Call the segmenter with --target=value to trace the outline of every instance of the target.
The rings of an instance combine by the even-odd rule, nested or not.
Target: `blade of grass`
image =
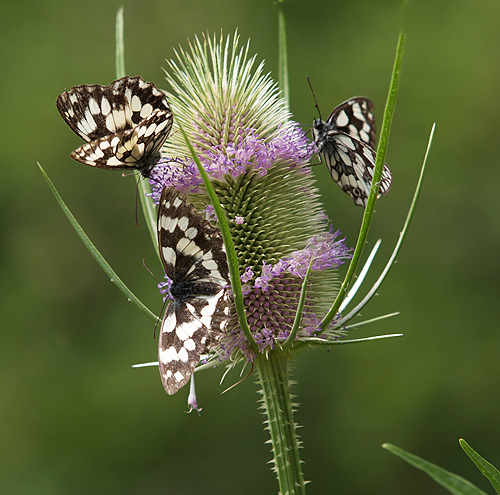
[[[239,265],[225,213],[218,199],[212,184],[182,126],[178,122],[178,127],[181,132],[200,173],[210,198],[213,207],[215,211],[223,239],[227,258],[236,312],[238,317],[238,321],[248,343],[254,350],[258,350],[257,344],[252,334],[247,321],[243,300],[241,281],[239,271]]]
[[[125,76],[125,60],[124,37],[124,8],[122,5],[118,10],[116,15],[115,26],[115,70],[117,79],[121,78]]]
[[[402,31],[399,36],[388,96],[385,108],[381,135],[377,150],[377,155],[375,169],[370,192],[355,250],[348,269],[347,273],[336,298],[331,308],[321,323],[321,332],[326,330],[335,317],[347,293],[357,269],[366,241],[373,216],[386,154],[390,128],[395,109],[396,98],[400,79],[405,40],[405,33]]]
[[[40,164],[38,165],[46,181],[54,195],[59,205],[85,246],[87,248],[99,265],[110,278],[110,279],[132,304],[138,308],[156,323],[160,319],[153,313],[131,292],[106,261],[86,234],[60,196],[54,185]]]
[[[459,440],[460,445],[465,452],[484,476],[488,479],[495,490],[500,495],[500,472],[490,463],[483,458],[476,452],[472,449],[466,441],[462,439]]]
[[[439,484],[445,488],[454,495],[488,495],[465,479],[417,456],[409,453],[400,448],[390,444],[384,444],[382,447],[417,468],[423,471],[427,474]]]
[[[288,67],[286,33],[286,26],[284,10],[284,0],[278,0],[276,4],[278,12],[278,79],[284,98],[289,106],[289,90]]]

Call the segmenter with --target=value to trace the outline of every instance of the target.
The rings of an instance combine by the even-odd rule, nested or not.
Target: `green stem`
[[[290,104],[289,99],[288,61],[287,57],[286,34],[286,27],[284,10],[283,8],[284,0],[277,0],[278,18],[278,78],[283,95],[284,98],[288,105]]]
[[[312,257],[302,284],[301,292],[298,304],[294,321],[291,332],[282,346],[282,350],[287,350],[294,344],[302,319],[303,312],[305,304],[307,291],[308,287],[309,279],[314,259]]]
[[[122,5],[117,12],[115,23],[115,66],[116,78],[119,79],[125,76],[125,60],[124,37],[124,8]]]
[[[150,196],[151,190],[150,186],[147,180],[142,178],[140,173],[136,171],[134,175],[138,178],[138,185],[140,202],[148,230],[156,252],[159,256],[156,221],[157,215],[155,206]],[[117,10],[115,25],[115,62],[116,78],[119,79],[126,75],[125,62],[124,31],[124,7],[122,6]]]
[[[139,173],[135,173],[138,178],[139,198],[148,231],[157,255],[159,256],[157,226],[157,210],[150,195],[151,191],[151,188],[148,181],[141,177]]]
[[[280,352],[272,352],[267,355],[259,354],[255,362],[258,373],[262,396],[263,410],[266,417],[267,426],[270,433],[274,462],[274,468],[278,479],[280,490],[280,495],[305,495],[305,484],[301,468],[301,461],[299,455],[299,442],[296,431],[296,426],[293,420],[293,408],[290,391],[290,383],[288,375],[288,364],[291,354]]]

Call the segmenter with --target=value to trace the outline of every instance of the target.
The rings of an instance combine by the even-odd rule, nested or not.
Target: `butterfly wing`
[[[60,114],[69,127],[79,136],[86,141],[90,142],[117,132],[133,128],[131,109],[129,102],[124,93],[115,91],[110,87],[118,81],[114,81],[110,86],[95,85],[86,85],[76,86],[58,96],[56,104]]]
[[[326,162],[329,172],[333,179],[348,195],[352,197],[356,205],[365,207],[370,191],[376,159],[376,152],[368,145],[344,132],[332,129],[327,131],[321,154],[322,159]],[[390,169],[384,164],[379,191],[379,196],[387,193],[392,185],[392,175]]]
[[[364,97],[356,97],[345,101],[334,109],[326,121],[316,119],[313,123],[313,133],[315,142],[322,161],[326,162],[329,172],[333,179],[348,195],[352,197],[356,205],[366,207],[372,181],[376,157],[376,127],[372,101]],[[379,191],[379,196],[388,192],[392,184],[392,174],[388,166],[384,164]]]
[[[105,136],[85,144],[71,153],[71,157],[75,160],[88,165],[105,169],[116,170],[139,169],[146,176],[160,158],[160,150],[169,135],[172,125],[171,113],[159,110],[155,110],[133,128],[120,131],[114,134]]]
[[[370,99],[363,97],[355,97],[347,100],[336,107],[327,119],[327,123],[332,125],[338,130],[355,137],[362,142],[369,145],[371,148],[376,149],[376,130],[375,117],[373,113],[374,104]]]
[[[158,210],[158,239],[160,254],[165,272],[171,281],[170,292],[173,300],[170,304],[162,323],[159,341],[159,363],[160,373],[164,387],[168,394],[173,394],[186,384],[204,352],[217,341],[227,322],[229,314],[229,296],[226,288],[229,284],[229,273],[221,235],[217,230],[196,211],[193,205],[187,202],[186,197],[173,188],[163,188]]]
[[[227,323],[229,309],[228,292],[222,288],[218,293],[213,296],[206,298],[195,297],[188,300],[175,300],[170,304],[162,323],[159,339],[158,356],[160,375],[164,388],[169,395],[174,394],[188,382],[196,366],[200,361],[201,355],[217,342]]]
[[[118,170],[137,169],[147,176],[160,157],[160,150],[171,130],[173,119],[165,94],[152,83],[144,81],[140,76],[132,77],[127,76],[112,82],[109,86],[93,85],[84,85],[73,87],[70,91],[60,94],[57,100],[57,108],[68,126],[87,143],[71,153],[72,158],[82,163],[101,168]]]
[[[126,76],[120,79],[113,81],[109,86],[111,93],[117,95],[123,95],[125,102],[122,108],[129,108],[126,110],[127,118],[129,114],[131,122],[136,125],[138,124],[155,110],[163,111],[167,113],[171,113],[170,108],[165,93],[157,88],[153,83],[145,81],[141,76],[131,77]]]

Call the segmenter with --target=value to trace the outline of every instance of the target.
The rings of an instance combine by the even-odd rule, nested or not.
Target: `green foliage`
[[[1,245],[0,250],[2,331],[0,337],[2,442],[0,491],[16,495],[67,495],[101,491],[109,494],[166,493],[167,483],[194,494],[216,485],[220,495],[273,493],[276,482],[262,463],[264,434],[255,435],[260,426],[251,397],[255,386],[250,378],[221,397],[205,391],[218,386],[223,369],[201,374],[197,381],[203,411],[201,417],[184,414],[185,395],[167,401],[155,370],[130,371],[130,364],[156,358],[153,323],[125,302],[84,249],[60,210],[35,164],[41,162],[94,242],[135,293],[158,313],[162,307],[155,282],[142,267],[142,259],[157,261],[144,228],[135,226],[135,181],[72,162],[68,153],[82,143],[62,122],[54,105],[57,95],[74,84],[107,84],[114,79],[113,20],[118,4],[85,0],[77,3],[53,2],[7,2],[2,6],[0,56],[4,67],[2,117]],[[305,442],[304,461],[311,494],[348,493],[379,495],[439,495],[444,489],[416,473],[410,485],[377,446],[385,441],[403,437],[410,450],[439,443],[439,454],[450,468],[460,463],[463,453],[452,444],[461,431],[491,453],[498,445],[498,347],[498,282],[500,278],[498,199],[498,83],[500,76],[498,59],[500,3],[496,0],[474,1],[409,2],[405,62],[387,161],[394,175],[393,189],[377,203],[378,220],[372,227],[368,248],[378,236],[384,239],[378,260],[391,253],[390,240],[397,237],[405,217],[430,124],[436,120],[439,130],[418,211],[403,250],[375,305],[363,310],[363,318],[400,310],[401,317],[383,320],[368,330],[358,329],[350,337],[405,331],[402,339],[379,341],[376,346],[346,346],[335,354],[322,349],[304,353],[294,365],[295,389],[302,402],[299,417]],[[306,128],[317,114],[304,75],[312,78],[323,114],[348,97],[360,94],[373,98],[380,123],[399,22],[399,2],[345,2],[286,2],[290,80],[290,105],[296,119]],[[233,33],[236,27],[273,74],[277,72],[275,7],[272,2],[152,2],[124,2],[127,34],[127,70],[168,89],[160,67],[173,55],[172,48],[201,33]],[[313,168],[330,218],[344,230],[349,246],[354,242],[362,212],[333,184],[322,165]],[[230,448],[216,448],[221,436],[232,439]],[[342,455],[330,454],[332,442]]]
[[[128,301],[133,304],[150,318],[154,321],[158,321],[158,317],[147,308],[132,292],[117,275],[92,242],[64,202],[58,192],[54,185],[42,167],[39,165],[40,170],[56,199],[58,203],[82,242],[92,255],[98,264],[109,277],[111,282],[115,284],[120,291],[124,294]]]
[[[461,477],[444,469],[417,456],[409,453],[400,448],[390,444],[384,444],[383,447],[415,467],[423,471],[438,483],[449,491],[452,495],[488,495],[476,487],[468,481]]]
[[[469,457],[475,464],[483,475],[488,479],[497,493],[498,495],[500,492],[500,473],[494,466],[484,459],[476,452],[471,448],[465,440],[461,439],[460,438],[459,442],[461,446],[466,453]]]
[[[336,315],[350,287],[359,265],[375,210],[375,204],[378,193],[388,145],[390,128],[394,115],[397,95],[400,81],[405,41],[406,35],[402,30],[399,35],[388,95],[385,110],[381,136],[378,145],[376,162],[371,189],[357,241],[355,251],[347,273],[339,291],[338,295],[329,312],[322,322],[321,326],[322,331],[326,330],[333,319]]]

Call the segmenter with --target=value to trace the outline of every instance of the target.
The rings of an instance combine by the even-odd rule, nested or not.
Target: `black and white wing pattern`
[[[165,272],[171,282],[169,291],[172,299],[168,307],[162,323],[159,339],[159,369],[164,388],[168,394],[174,394],[188,382],[203,353],[209,350],[218,341],[228,321],[230,307],[228,266],[221,233],[199,214],[191,203],[187,202],[186,197],[175,189],[165,187],[162,192],[159,205],[157,222],[159,249]]]
[[[79,136],[86,141],[84,145],[72,152],[71,157],[75,160],[88,165],[109,170],[125,170],[136,169],[147,177],[160,158],[160,150],[171,130],[173,117],[164,92],[158,89],[153,83],[144,81],[141,76],[131,77],[127,76],[112,82],[108,87],[96,84],[76,86],[58,96],[57,107],[66,124]]]
[[[316,119],[313,123],[313,131],[314,139],[322,160],[326,162],[330,173],[333,179],[347,194],[353,198],[356,205],[365,207],[370,191],[376,159],[376,135],[375,118],[372,111],[373,103],[369,99],[362,97],[356,97],[348,100],[336,107],[326,121]],[[387,193],[392,185],[392,174],[388,166],[384,164],[379,192],[379,196]]]

